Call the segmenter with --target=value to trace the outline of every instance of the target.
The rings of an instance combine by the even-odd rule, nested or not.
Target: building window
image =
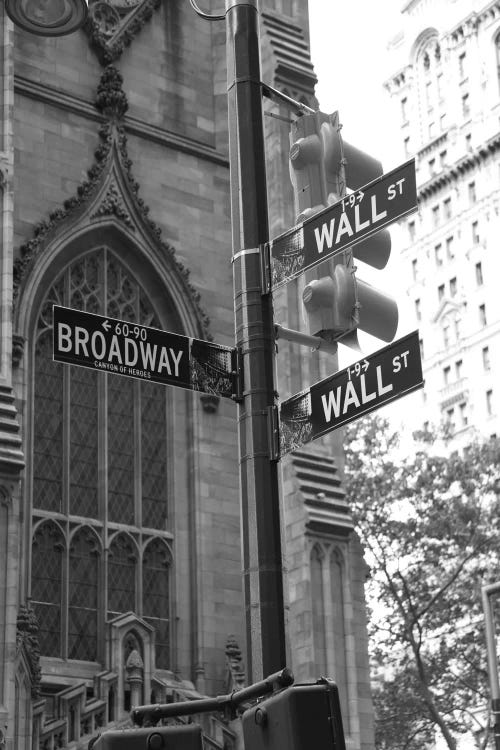
[[[468,192],[469,204],[473,205],[476,201],[476,186],[474,181],[468,184]]]
[[[462,360],[459,360],[455,362],[455,376],[457,381],[461,380],[463,372],[463,364]]]
[[[407,135],[404,139],[404,150],[405,156],[409,156],[410,154],[410,137],[408,136]]]
[[[448,114],[444,113],[440,115],[440,128],[441,132],[444,132],[447,126],[447,115]]]
[[[465,428],[468,424],[467,405],[465,402],[463,402],[459,404],[459,409],[461,426]]]
[[[493,393],[492,389],[490,389],[486,391],[486,407],[488,417],[493,415]]]
[[[443,340],[444,346],[446,349],[449,345],[450,341],[450,330],[449,325],[444,325],[443,328]]]
[[[472,230],[472,241],[474,245],[476,245],[480,243],[479,229],[479,223],[478,221],[474,221],[471,228]]]
[[[444,384],[447,385],[449,384],[450,380],[451,367],[450,366],[446,366],[443,370],[443,376]]]
[[[439,227],[440,219],[440,209],[439,205],[437,205],[432,208],[432,222],[433,228],[435,228]]]
[[[415,240],[416,232],[416,228],[415,221],[409,221],[407,227],[408,225],[408,232],[410,241],[414,241]]]
[[[459,71],[459,76],[460,80],[463,80],[465,76],[465,67],[466,53],[464,52],[459,55],[458,61]]]
[[[442,266],[443,262],[442,253],[442,247],[441,242],[434,247],[435,261],[437,266]]]
[[[441,152],[440,151],[439,157],[440,167],[443,168],[446,166],[447,155],[447,151],[445,150]]]
[[[482,349],[482,355],[483,369],[485,372],[490,371],[491,367],[489,348],[488,346],[487,346]]]
[[[444,215],[445,219],[450,219],[452,214],[451,209],[451,199],[449,196],[448,198],[444,200],[443,204],[444,208]]]
[[[453,297],[457,294],[457,280],[455,276],[454,278],[450,279],[449,284],[450,295]]]
[[[451,433],[453,433],[455,429],[454,416],[454,408],[449,408],[446,412],[446,424]]]
[[[406,97],[405,97],[401,99],[401,116],[403,124],[407,123],[408,121],[408,115],[407,106],[408,102]]]
[[[421,308],[421,303],[420,299],[416,299],[415,302],[415,313],[417,321],[420,321],[422,317]]]
[[[438,301],[440,301],[444,298],[445,290],[445,286],[446,285],[442,284],[438,286]]]
[[[436,173],[436,162],[435,158],[429,160],[428,164],[429,172],[430,176],[434,176]]]
[[[473,151],[472,150],[472,136],[470,133],[465,135],[465,147],[467,152]]]
[[[482,266],[481,262],[479,262],[475,265],[476,283],[479,286],[483,285],[483,277]]]
[[[423,338],[420,338],[419,340],[420,354],[422,361],[424,358],[424,343]]]
[[[462,95],[461,99],[462,105],[462,114],[464,118],[469,118],[470,114],[470,101],[469,94],[467,93]]]
[[[146,585],[147,569],[159,569],[158,555],[153,565],[146,553],[161,544],[165,561],[168,557],[168,525],[167,418],[170,400],[167,389],[145,381],[134,380],[73,366],[63,366],[52,361],[52,303],[163,329],[153,310],[147,294],[110,248],[100,247],[73,261],[56,279],[41,308],[35,337],[33,512],[32,600],[40,626],[40,654],[73,660],[100,661],[106,617],[132,611],[148,620],[156,628],[157,668],[169,668],[170,660],[165,656],[169,621],[165,603],[158,603],[158,593]],[[168,594],[169,565],[158,573],[163,593]],[[46,521],[47,512],[57,512],[62,526]],[[106,569],[102,550],[110,550]],[[161,610],[161,627],[156,613]]]
[[[454,257],[454,240],[453,236],[451,236],[446,239],[446,250],[447,258],[451,261]]]
[[[454,324],[455,338],[458,342],[459,341],[461,337],[461,319],[457,317],[456,319],[455,317]]]
[[[412,262],[412,277],[414,281],[416,281],[418,276],[418,266],[417,259],[413,259]]]
[[[434,121],[430,121],[428,127],[428,134],[429,138],[434,138],[436,134],[436,126]]]
[[[485,304],[481,304],[479,307],[479,320],[481,325],[486,326],[487,324],[486,311]]]

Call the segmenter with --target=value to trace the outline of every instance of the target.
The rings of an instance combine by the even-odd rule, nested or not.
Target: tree
[[[363,542],[372,573],[367,592],[372,611],[370,626],[372,660],[380,675],[373,695],[376,709],[377,747],[381,750],[414,750],[426,747],[438,729],[450,750],[456,750],[458,734],[473,732],[485,748],[488,741],[488,687],[481,591],[483,585],[498,580],[500,572],[500,446],[497,440],[470,445],[466,451],[446,456],[436,454],[432,436],[418,443],[410,456],[398,452],[398,441],[385,420],[373,416],[352,424],[346,432],[346,487],[357,528]]]

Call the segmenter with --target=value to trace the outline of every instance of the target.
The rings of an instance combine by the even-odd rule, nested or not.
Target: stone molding
[[[156,247],[169,265],[177,286],[184,299],[190,300],[194,311],[198,329],[193,335],[208,340],[212,339],[209,329],[209,318],[201,306],[201,296],[189,280],[189,271],[177,258],[173,247],[161,239],[161,230],[149,216],[149,208],[139,195],[139,184],[135,181],[132,171],[132,162],[128,155],[126,134],[123,119],[128,107],[128,101],[122,87],[123,79],[119,71],[110,64],[103,73],[97,91],[95,107],[105,118],[98,131],[101,142],[95,152],[95,161],[88,171],[86,180],[80,184],[76,194],[64,201],[63,206],[54,210],[34,228],[34,236],[22,245],[14,262],[13,279],[14,311],[19,303],[20,291],[25,279],[47,247],[57,236],[83,218],[96,222],[107,216],[115,217],[130,230],[141,224],[152,245]],[[115,180],[110,178],[110,172],[117,176]],[[104,196],[99,197],[104,187]]]
[[[91,46],[95,52],[101,65],[105,66],[118,60],[125,49],[148,21],[152,18],[153,14],[161,5],[161,0],[90,0],[89,9],[89,16],[84,28]]]

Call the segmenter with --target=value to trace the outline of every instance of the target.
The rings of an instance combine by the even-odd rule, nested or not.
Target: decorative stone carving
[[[134,220],[126,208],[115,186],[109,186],[103,199],[90,218],[114,214],[130,228],[140,220],[146,228],[151,240],[160,250],[172,267],[172,272],[178,279],[185,292],[184,298],[192,301],[200,330],[194,334],[202,339],[213,340],[209,330],[209,318],[201,306],[199,293],[189,281],[189,272],[176,257],[174,248],[161,239],[161,230],[149,216],[149,208],[139,196],[139,185],[132,175],[132,162],[128,156],[127,141],[123,118],[128,108],[128,101],[122,87],[123,79],[119,71],[110,64],[103,73],[97,91],[96,108],[107,120],[99,127],[100,144],[96,150],[94,163],[87,172],[87,180],[80,184],[75,195],[66,200],[63,205],[50,213],[49,218],[41,221],[34,229],[34,237],[22,245],[14,262],[13,277],[13,301],[16,309],[19,296],[19,290],[25,276],[49,243],[64,228],[89,211],[88,204],[95,201],[109,170],[110,161],[118,156],[119,167],[135,216]]]
[[[227,641],[225,651],[228,675],[227,686],[229,690],[237,690],[245,687],[246,681],[245,670],[244,672],[241,650],[234,636],[235,635],[229,635]]]
[[[91,218],[95,218],[101,216],[114,215],[125,223],[130,229],[135,229],[133,222],[121,199],[117,188],[115,184],[112,183],[98,209],[93,213]]]
[[[220,401],[219,395],[205,393],[200,396],[202,405],[204,412],[209,414],[217,412]]]
[[[29,604],[23,605],[19,608],[17,619],[16,646],[18,650],[24,647],[31,673],[31,692],[33,699],[38,698],[40,691],[41,676],[40,657],[40,652],[38,636],[39,627],[35,613]]]
[[[24,353],[24,349],[25,341],[24,337],[19,334],[13,334],[12,345],[12,361],[13,367],[18,367],[22,359]]]
[[[117,60],[124,50],[161,5],[161,0],[90,0],[89,9],[89,17],[84,29],[89,37],[91,45],[97,53],[98,58],[102,65],[106,65]]]

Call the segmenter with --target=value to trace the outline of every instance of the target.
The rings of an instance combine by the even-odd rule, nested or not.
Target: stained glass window
[[[137,551],[133,542],[127,534],[119,534],[113,541],[110,547],[108,562],[108,607],[110,618],[117,614],[136,610],[136,600],[135,596],[136,584]]]
[[[166,425],[165,414],[158,410],[158,404],[155,384],[143,383],[141,394],[141,430],[142,452],[142,525],[154,529],[166,529],[167,508],[165,501],[166,473]]]
[[[90,529],[82,529],[76,533],[72,540],[69,555],[69,598],[68,621],[68,655],[69,659],[90,660],[97,660],[97,619],[98,597],[98,549],[97,538]]]
[[[169,569],[170,557],[168,549],[164,543],[156,539],[148,544],[143,556],[143,615],[145,620],[156,629],[156,665],[161,668],[167,668],[169,664],[169,623]]]
[[[33,541],[32,598],[40,619],[42,655],[82,660],[99,660],[102,649],[100,638],[104,632],[106,618],[129,611],[145,615],[157,630],[157,655],[164,667],[168,666],[169,633],[168,554],[164,542],[154,537],[168,535],[167,498],[167,390],[162,386],[52,361],[52,305],[55,304],[161,328],[146,292],[110,248],[102,247],[90,251],[67,266],[56,279],[43,302],[37,324],[35,350],[33,522],[36,526],[45,511],[56,512],[62,526],[41,524]],[[98,550],[110,549],[107,574]],[[142,577],[143,600],[138,602],[136,587]],[[138,552],[144,545],[148,552],[144,561]],[[71,529],[82,527],[69,542]],[[103,610],[99,602],[107,602]]]
[[[52,341],[51,332],[44,332],[37,342],[36,352],[37,370],[35,385],[35,396],[36,406],[34,424],[34,507],[55,512],[61,510],[62,494],[62,466],[61,462],[63,417],[62,411],[63,401],[63,373],[60,366],[52,360]]]
[[[32,604],[38,620],[39,628],[39,640],[41,653],[48,656],[61,656],[61,612],[62,590],[62,568],[64,548],[64,538],[61,530],[56,523],[48,521],[39,526],[34,535],[32,556],[33,568],[31,590]]]

